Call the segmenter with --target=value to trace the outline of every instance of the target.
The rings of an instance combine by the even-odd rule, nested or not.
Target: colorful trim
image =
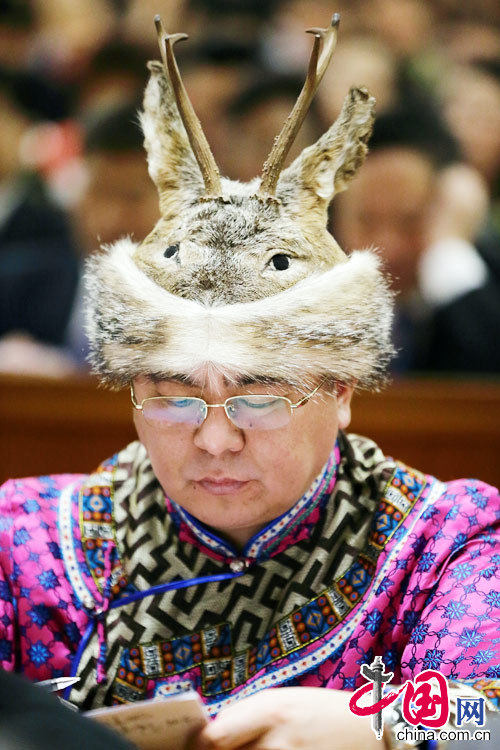
[[[96,586],[103,596],[116,596],[126,588],[128,583],[124,569],[119,555],[113,514],[114,506],[113,488],[114,484],[114,473],[117,464],[118,453],[110,461],[99,468],[97,473],[89,478],[81,487],[79,498],[79,512],[81,541],[88,567]]]
[[[64,488],[61,494],[58,509],[58,529],[59,533],[60,547],[64,562],[66,571],[74,592],[78,599],[87,609],[91,610],[95,608],[95,599],[85,583],[81,574],[80,567],[75,551],[72,526],[73,522],[72,515],[73,495],[77,488],[79,482],[76,482]]]

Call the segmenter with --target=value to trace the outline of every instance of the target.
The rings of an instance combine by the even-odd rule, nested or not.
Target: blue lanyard
[[[162,584],[150,588],[143,591],[138,591],[116,600],[110,602],[108,609],[113,609],[127,605],[133,602],[138,601],[146,597],[167,592],[173,590],[185,588],[191,586],[228,580],[243,576],[247,571],[242,571],[220,574],[212,576],[205,576]],[[71,665],[70,676],[76,676],[83,653],[87,646],[93,634],[97,622],[97,618],[101,613],[97,612],[91,618],[81,639]],[[64,692],[64,698],[68,699],[73,686],[69,686]]]

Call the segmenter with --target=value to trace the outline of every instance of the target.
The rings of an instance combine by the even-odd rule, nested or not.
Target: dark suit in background
[[[9,193],[4,212],[0,201],[0,337],[12,332],[23,332],[42,342],[58,345],[62,344],[78,281],[78,264],[68,223],[63,213],[51,203],[41,183],[36,178],[24,177],[8,188]]]

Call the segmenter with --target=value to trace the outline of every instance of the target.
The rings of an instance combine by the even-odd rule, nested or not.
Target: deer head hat
[[[327,209],[334,195],[345,189],[366,155],[373,119],[374,100],[364,88],[351,88],[336,123],[285,170],[282,166],[335,47],[339,16],[335,15],[328,29],[312,29],[314,42],[305,85],[263,168],[262,177],[245,184],[221,177],[182,83],[173,53],[173,44],[186,35],[167,35],[156,17],[163,62],[151,62],[141,118],[150,175],[158,189],[161,218],[141,244],[124,238],[94,254],[87,266],[88,328],[93,369],[109,386],[120,387],[142,373],[167,378],[173,375],[195,375],[213,367],[231,382],[243,377],[274,378],[303,387],[319,376],[367,387],[376,387],[392,354],[390,335],[393,299],[374,252],[365,250],[346,256],[327,229]]]

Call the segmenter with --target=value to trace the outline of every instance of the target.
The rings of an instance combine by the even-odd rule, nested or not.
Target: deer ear
[[[297,216],[314,213],[321,217],[322,221],[326,223],[326,210],[334,195],[346,189],[350,180],[364,161],[367,151],[367,142],[371,134],[374,118],[375,99],[371,97],[365,88],[352,88],[345,99],[339,117],[326,133],[313,145],[305,149],[301,154],[280,176],[276,193],[286,210]]]
[[[144,94],[143,111],[140,115],[147,153],[149,173],[157,188],[160,200],[160,210],[163,216],[167,220],[178,213],[179,209],[198,200],[204,190],[203,178],[195,157],[177,106],[172,86],[161,63],[153,61],[147,64],[151,74]]]

